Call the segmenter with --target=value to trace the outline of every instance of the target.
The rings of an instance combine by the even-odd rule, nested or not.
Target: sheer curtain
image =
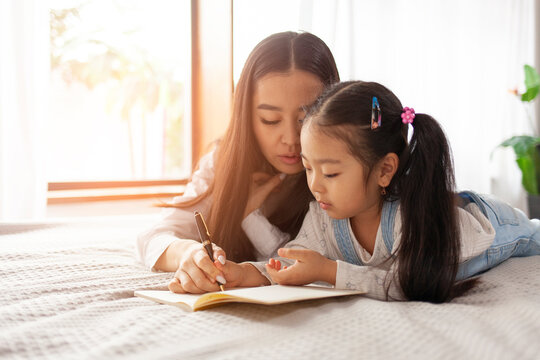
[[[0,221],[35,219],[44,215],[46,203],[46,181],[43,175],[43,158],[42,138],[44,122],[47,112],[47,83],[49,75],[49,35],[47,2],[39,0],[1,0],[0,5]]]
[[[343,80],[355,79],[380,82],[394,91],[405,106],[414,107],[416,111],[431,114],[442,124],[450,140],[454,155],[458,189],[470,189],[486,193],[492,193],[526,211],[525,194],[521,186],[521,174],[515,163],[512,150],[494,149],[505,139],[513,135],[532,134],[523,105],[507,90],[523,86],[523,64],[534,64],[535,35],[534,20],[534,0],[455,0],[451,1],[437,0],[338,0],[334,1],[314,0],[301,0],[300,28],[314,33],[324,39],[333,51]]]

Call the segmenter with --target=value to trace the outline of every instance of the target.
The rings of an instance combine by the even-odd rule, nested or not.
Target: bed
[[[132,295],[135,289],[163,289],[172,274],[148,271],[134,259],[134,240],[137,234],[156,219],[152,217],[135,216],[99,218],[62,222],[0,224],[0,358],[50,358],[259,359],[315,358],[338,359],[360,358],[373,359],[453,359],[457,358],[492,359],[540,359],[540,256],[512,259],[483,275],[481,284],[466,295],[447,304],[439,305],[417,302],[389,303],[358,297],[335,298],[272,306],[244,304],[229,304],[200,312],[188,312],[180,308],[158,304]]]

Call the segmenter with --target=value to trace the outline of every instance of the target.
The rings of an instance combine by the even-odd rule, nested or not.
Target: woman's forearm
[[[154,268],[161,271],[172,272],[176,271],[178,269],[180,260],[182,254],[186,252],[189,247],[197,242],[190,240],[179,239],[172,242],[166,249],[155,263]]]
[[[242,280],[238,286],[243,287],[252,287],[266,285],[270,285],[270,281],[263,275],[261,273],[256,267],[249,263],[241,263],[237,264],[242,268]]]

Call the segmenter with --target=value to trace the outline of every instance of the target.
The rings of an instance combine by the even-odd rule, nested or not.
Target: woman
[[[214,258],[225,261],[225,254],[230,260],[239,261],[267,259],[285,242],[296,236],[311,199],[300,157],[299,135],[306,108],[310,106],[326,86],[339,81],[338,71],[330,50],[322,40],[310,33],[283,32],[271,35],[256,46],[247,59],[235,92],[232,118],[226,133],[213,151],[202,158],[183,196],[174,199],[171,211],[154,227],[138,238],[138,256],[149,267],[164,271],[177,271],[168,288],[175,292],[199,293],[217,290],[216,278],[223,283],[225,279],[212,262],[199,242],[193,214],[194,209],[201,212],[206,219],[215,244]]]

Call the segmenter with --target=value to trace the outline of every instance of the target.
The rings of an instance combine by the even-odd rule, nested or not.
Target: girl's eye
[[[277,120],[273,121],[267,120],[263,118],[261,118],[261,122],[266,125],[275,125],[279,123],[281,121]]]
[[[325,174],[324,177],[327,178],[333,178],[338,176],[340,174],[336,173],[332,173],[334,174]]]

